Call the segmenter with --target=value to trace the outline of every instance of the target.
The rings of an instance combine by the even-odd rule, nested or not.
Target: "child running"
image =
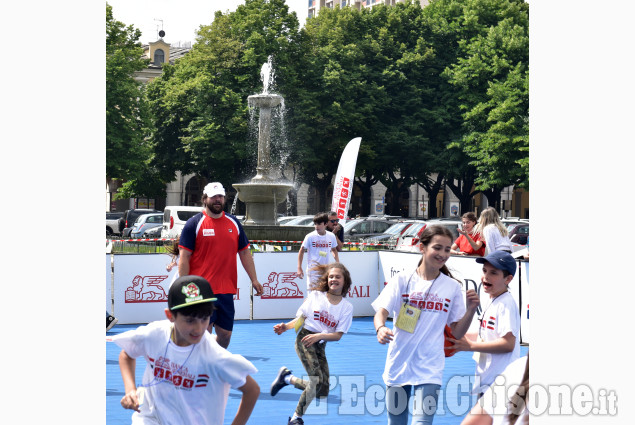
[[[271,386],[270,395],[275,396],[281,388],[287,385],[292,385],[303,391],[293,416],[289,418],[288,425],[304,424],[302,417],[314,397],[327,397],[329,390],[329,370],[325,351],[326,341],[338,341],[348,330],[352,324],[353,305],[345,298],[352,283],[349,272],[343,264],[337,262],[317,267],[322,273],[314,290],[310,292],[307,298],[297,311],[296,318],[287,323],[280,323],[274,326],[274,332],[279,335],[290,329],[294,329],[299,321],[299,326],[304,322],[304,327],[298,332],[295,342],[295,349],[310,379],[307,381],[293,375],[291,371],[283,365]]]
[[[123,349],[118,358],[126,394],[121,401],[123,408],[135,410],[132,416],[132,425],[183,424],[216,425],[223,423],[226,404],[230,387],[242,391],[242,399],[232,424],[246,424],[260,393],[260,388],[251,375],[258,370],[243,357],[229,352],[218,344],[213,336],[207,332],[210,317],[214,309],[213,303],[216,299],[207,280],[200,276],[180,276],[168,290],[168,308],[164,309],[167,320],[159,321],[114,336],[110,339]],[[142,380],[143,384],[138,387],[135,382],[136,357],[144,356],[147,364]]]
[[[383,344],[389,343],[383,379],[387,387],[386,398],[389,425],[406,425],[408,421],[408,400],[414,395],[417,408],[413,410],[413,424],[431,424],[436,410],[445,362],[444,345],[444,329],[448,324],[453,335],[461,338],[469,328],[480,299],[473,289],[467,290],[465,304],[460,283],[453,279],[445,263],[449,260],[453,234],[446,228],[438,225],[426,227],[421,236],[420,248],[422,255],[417,268],[403,271],[391,279],[372,304],[376,312],[374,322],[378,343]],[[393,316],[393,328],[389,329],[385,324],[389,314]]]
[[[309,291],[313,290],[320,276],[319,270],[316,266],[327,264],[331,262],[331,254],[337,263],[339,259],[337,248],[338,245],[336,236],[331,232],[327,232],[328,213],[319,213],[314,216],[313,221],[315,230],[306,235],[300,248],[298,255],[297,275],[301,280],[304,275],[302,267],[304,253],[307,252],[307,266],[306,270],[307,280],[307,288]]]
[[[482,395],[493,382],[498,375],[503,372],[509,364],[519,358],[520,354],[519,334],[520,328],[520,316],[515,300],[508,290],[508,286],[515,274],[517,269],[516,262],[509,253],[501,251],[494,251],[485,257],[477,258],[476,262],[483,264],[481,281],[483,290],[490,296],[491,302],[484,310],[481,317],[477,341],[465,337],[460,339],[447,338],[453,345],[448,348],[458,351],[473,351],[476,364],[476,378],[472,393]]]

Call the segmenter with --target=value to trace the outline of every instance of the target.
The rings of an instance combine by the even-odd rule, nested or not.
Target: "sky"
[[[127,25],[132,25],[142,31],[141,44],[147,44],[158,39],[158,31],[162,29],[166,32],[163,40],[173,45],[179,42],[195,42],[195,34],[200,26],[210,24],[216,11],[220,9],[224,14],[228,11],[235,11],[239,5],[244,4],[244,0],[110,0],[106,1],[113,7],[113,14],[115,19]],[[295,11],[302,27],[306,19],[308,12],[308,0],[285,0],[291,11]]]

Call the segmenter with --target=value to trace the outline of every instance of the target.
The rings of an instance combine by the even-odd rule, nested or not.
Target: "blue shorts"
[[[233,326],[235,313],[234,304],[234,294],[217,294],[213,295],[218,299],[214,302],[215,310],[210,318],[210,324],[213,323],[223,329],[229,331],[233,331]]]

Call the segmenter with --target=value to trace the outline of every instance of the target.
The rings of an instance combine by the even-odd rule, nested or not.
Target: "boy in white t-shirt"
[[[319,213],[314,216],[313,221],[315,230],[307,235],[305,237],[299,251],[298,258],[297,276],[301,279],[305,276],[302,267],[304,253],[307,252],[307,265],[306,269],[307,281],[307,290],[313,290],[320,276],[320,272],[313,269],[317,266],[331,263],[331,253],[336,263],[339,259],[337,248],[337,240],[334,234],[326,231],[328,220],[328,214],[324,213]]]
[[[492,300],[489,306],[485,307],[480,319],[480,325],[476,340],[465,337],[459,340],[447,338],[453,345],[447,348],[459,351],[473,351],[476,362],[476,378],[472,393],[483,394],[499,374],[503,372],[509,364],[519,358],[520,354],[519,334],[520,328],[520,317],[517,305],[508,289],[508,284],[512,281],[517,269],[516,262],[510,254],[504,251],[495,251],[484,257],[477,258],[476,262],[483,264],[482,287]]]
[[[246,424],[260,393],[260,387],[250,375],[257,372],[256,368],[242,356],[233,354],[221,347],[207,330],[209,319],[214,309],[213,303],[216,299],[207,280],[198,276],[189,275],[180,277],[171,285],[168,295],[168,308],[164,310],[168,320],[157,321],[106,339],[114,342],[123,349],[118,358],[126,394],[121,401],[122,407],[136,411],[132,416],[132,425],[185,424],[213,425],[223,423],[226,404],[230,387],[242,391],[242,399],[232,424]],[[135,382],[136,357],[145,357],[147,364],[141,384],[138,388]]]

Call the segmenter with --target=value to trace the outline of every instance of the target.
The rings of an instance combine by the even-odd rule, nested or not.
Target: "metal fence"
[[[107,238],[109,252],[119,254],[123,253],[130,254],[167,253],[167,247],[172,245],[175,239],[162,238],[154,239],[133,239]],[[255,240],[250,242],[250,250],[253,252],[298,252],[300,248],[302,241]],[[344,242],[344,251],[369,251],[395,249],[394,247],[386,244],[372,244]]]

